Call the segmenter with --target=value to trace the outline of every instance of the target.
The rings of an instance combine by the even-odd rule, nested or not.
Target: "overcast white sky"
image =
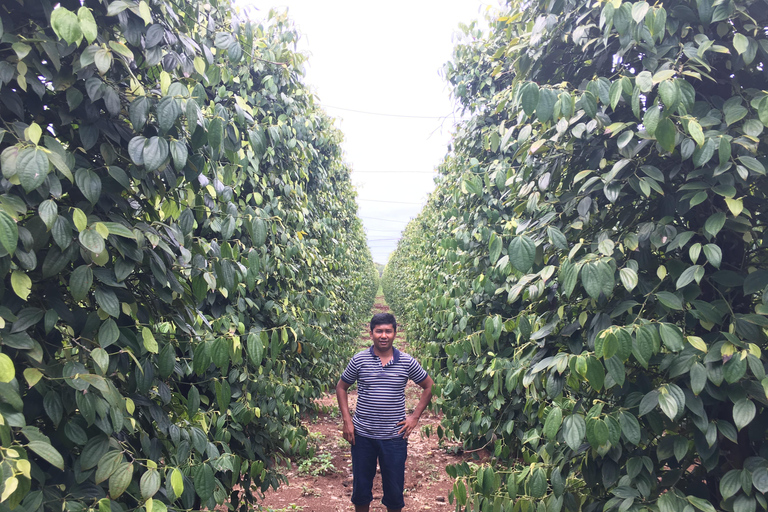
[[[298,48],[309,55],[306,82],[319,98],[326,111],[336,119],[345,139],[343,146],[346,161],[353,169],[352,180],[358,192],[359,215],[364,223],[374,262],[386,263],[408,221],[419,213],[433,187],[434,171],[445,155],[455,120],[454,105],[440,70],[451,57],[459,24],[481,19],[489,5],[497,6],[497,0],[391,0],[384,2],[357,0],[240,0],[238,4],[256,7],[259,11],[253,17],[264,18],[270,8],[287,9],[302,35]]]

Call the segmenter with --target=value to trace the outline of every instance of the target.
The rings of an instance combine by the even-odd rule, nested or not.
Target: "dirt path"
[[[351,458],[348,443],[342,438],[342,423],[334,395],[327,395],[319,404],[321,412],[317,417],[304,422],[310,433],[310,438],[317,448],[315,456],[308,460],[297,460],[286,472],[290,484],[269,492],[260,504],[264,510],[278,512],[298,511],[307,512],[343,512],[355,511],[350,499],[352,488]],[[448,453],[445,448],[439,446],[435,430],[441,419],[427,409],[422,416],[419,423],[421,432],[410,435],[405,478],[405,511],[450,512],[456,507],[447,501],[454,482],[445,472],[446,465],[460,462],[468,457]],[[380,476],[377,474],[374,484],[371,512],[383,512],[387,509],[380,502],[382,495]],[[422,390],[410,381],[406,391],[406,409],[411,412]],[[350,390],[350,405],[353,409],[356,402],[356,391]],[[378,299],[374,310],[389,310]],[[395,343],[399,349],[408,351],[400,338]],[[432,436],[425,436],[425,427],[431,427]]]

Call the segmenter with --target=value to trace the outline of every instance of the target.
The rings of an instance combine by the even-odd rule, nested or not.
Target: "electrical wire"
[[[402,118],[425,119],[443,119],[447,118],[451,114],[442,116],[431,116],[409,115],[393,114],[365,111],[334,106],[320,103],[324,108],[328,108],[345,111],[369,115],[372,115],[386,117]]]
[[[353,174],[368,173],[378,173],[391,174],[396,173],[417,174],[432,174],[436,175],[438,173],[435,171],[363,171],[353,170],[352,172]]]
[[[390,222],[402,223],[406,223],[410,222],[411,219],[405,220],[396,220],[379,218],[369,217],[361,217],[361,220],[376,220]]]
[[[399,204],[418,205],[422,205],[425,203],[421,202],[406,202],[394,201],[380,200],[361,198],[357,198],[358,201],[364,201],[373,202],[384,203]]]

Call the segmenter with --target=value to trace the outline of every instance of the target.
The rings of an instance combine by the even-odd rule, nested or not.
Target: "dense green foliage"
[[[766,80],[768,7],[764,1],[676,0],[590,3],[568,0],[542,2],[510,2],[484,36],[470,31],[445,71],[456,96],[472,117],[460,126],[435,191],[423,213],[410,224],[383,277],[388,302],[401,316],[438,377],[438,403],[446,415],[440,434],[460,437],[467,448],[487,447],[495,457],[491,465],[450,467],[458,479],[452,496],[459,509],[540,511],[753,511],[768,509],[768,382],[766,378],[768,309],[768,258],[766,154],[768,111]]]
[[[262,24],[238,18],[230,2],[152,0],[68,1],[8,0],[0,6],[0,339],[0,509],[28,511],[209,509],[232,498],[231,507],[246,510],[260,492],[279,483],[274,460],[307,450],[306,436],[297,419],[335,379],[377,291],[378,279],[359,219],[348,169],[341,161],[340,135],[301,82],[302,56],[294,52],[297,34],[283,15],[273,14]]]

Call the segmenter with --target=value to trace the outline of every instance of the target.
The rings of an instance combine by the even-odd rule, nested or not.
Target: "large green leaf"
[[[95,204],[99,199],[101,195],[102,186],[100,178],[93,172],[89,170],[81,168],[76,172],[75,177],[78,187],[86,198],[91,204]],[[97,253],[101,251],[93,251]]]
[[[142,156],[144,165],[148,171],[158,170],[169,158],[169,149],[168,142],[162,137],[155,136],[147,139],[142,150]]]
[[[754,486],[759,492],[766,493],[768,492],[768,468],[764,467],[761,467],[752,472],[752,481]]]
[[[605,360],[605,367],[608,373],[619,386],[623,386],[625,381],[626,375],[626,371],[623,363],[618,357],[614,356],[609,358]]]
[[[132,480],[134,467],[132,463],[128,462],[124,462],[118,466],[116,470],[112,474],[109,479],[109,494],[112,499],[116,499],[126,491]]]
[[[214,151],[218,151],[221,146],[223,138],[223,131],[224,127],[223,120],[219,117],[214,117],[210,122],[208,126],[208,143]]]
[[[756,406],[752,401],[747,398],[743,398],[734,403],[733,408],[733,415],[734,423],[737,429],[740,430],[749,424],[754,419],[756,412]]]
[[[709,216],[705,223],[704,228],[705,232],[712,236],[716,236],[723,227],[724,226],[726,217],[724,212],[717,212]]]
[[[725,115],[725,120],[727,125],[730,125],[742,119],[747,115],[748,111],[741,103],[742,101],[740,97],[733,97],[726,101],[722,108]]]
[[[741,475],[742,471],[738,469],[734,469],[727,472],[720,481],[719,486],[720,492],[724,499],[727,499],[736,494],[742,487],[741,481],[742,481]]]
[[[257,367],[261,365],[262,360],[263,356],[264,348],[259,335],[255,333],[250,333],[247,338],[247,351],[251,364]]]
[[[674,352],[682,351],[684,347],[683,335],[680,329],[675,325],[667,323],[659,323],[659,332],[664,345],[670,350]]]
[[[174,168],[177,170],[181,170],[186,166],[188,155],[188,151],[186,145],[182,141],[176,140],[172,140],[170,143],[170,152],[172,157]]]
[[[259,247],[265,244],[267,236],[267,227],[265,221],[260,218],[256,217],[252,219],[252,224],[253,238],[252,242],[254,247]]]
[[[61,454],[49,442],[33,440],[26,446],[31,450],[44,459],[49,463],[63,471],[64,469],[64,460]]]
[[[74,270],[70,276],[69,281],[70,292],[75,300],[81,301],[85,298],[93,283],[93,276],[91,268],[87,265],[81,265]]]
[[[609,265],[601,261],[593,261],[584,265],[581,270],[581,280],[584,287],[590,297],[597,299],[602,294],[609,296],[611,295],[615,284],[614,277],[614,273]]]
[[[203,502],[207,501],[213,494],[215,484],[213,470],[209,464],[202,464],[202,466],[198,468],[194,476],[194,481],[195,491]]]
[[[574,451],[578,449],[583,441],[586,434],[586,423],[583,416],[576,414],[572,414],[565,418],[562,429],[564,438],[569,447]]]
[[[691,389],[696,395],[700,394],[706,384],[707,380],[707,376],[706,369],[702,364],[698,363],[694,363],[690,370]]]
[[[493,233],[490,238],[489,247],[489,256],[491,264],[495,264],[499,258],[501,254],[502,248],[502,241],[500,237]]]
[[[510,262],[515,268],[524,273],[529,271],[533,265],[536,253],[536,245],[531,239],[524,235],[513,237],[509,247],[509,254]]]
[[[539,102],[539,86],[534,82],[526,82],[521,89],[521,105],[527,116],[532,116]]]
[[[95,477],[95,482],[100,483],[109,479],[111,476],[124,461],[123,453],[119,450],[110,450],[101,457],[97,465]]]
[[[79,41],[83,36],[83,34],[78,16],[74,13],[65,8],[60,6],[52,11],[51,16],[51,26],[58,37],[65,40],[69,45]],[[87,28],[90,36],[92,27],[88,26]]]
[[[79,234],[79,240],[83,247],[96,254],[102,253],[106,247],[104,238],[95,227],[91,226],[83,230]]]
[[[716,148],[716,144],[713,138],[707,138],[705,142],[702,146],[696,148],[693,153],[692,158],[693,162],[696,167],[701,167],[708,163],[711,159],[714,154]]]
[[[84,6],[79,8],[77,13],[78,23],[84,37],[89,44],[93,42],[97,38],[98,32],[98,28],[96,22],[90,9]]]
[[[568,260],[564,260],[560,268],[559,279],[563,292],[567,298],[571,295],[575,288],[580,270],[581,267],[573,264]]]
[[[622,411],[619,417],[619,421],[621,426],[621,432],[629,442],[637,446],[641,440],[641,427],[636,417],[628,411]]]
[[[166,96],[159,101],[156,107],[156,113],[160,130],[164,133],[170,130],[175,123],[182,111],[178,100],[170,96]]]
[[[120,307],[118,298],[113,291],[107,288],[99,286],[96,289],[94,293],[97,303],[103,311],[116,318],[120,316]]]
[[[677,130],[673,122],[669,118],[665,118],[659,121],[654,132],[655,137],[663,149],[670,152],[674,150],[676,143]]]
[[[155,469],[150,467],[142,476],[140,480],[140,491],[143,499],[147,499],[153,497],[159,490],[161,482],[160,473]]]
[[[539,95],[538,102],[535,108],[537,117],[540,121],[545,122],[552,119],[554,112],[554,107],[557,100],[557,93],[549,88],[541,88],[539,91]]]
[[[99,435],[88,440],[80,455],[80,465],[85,470],[95,467],[101,458],[107,451],[109,447],[109,439],[103,435]]]
[[[528,480],[528,494],[534,498],[542,498],[546,494],[547,486],[547,479],[545,471],[541,468],[535,468],[531,473]]]
[[[219,406],[221,410],[228,410],[232,394],[230,385],[227,380],[223,380],[215,383],[216,398]]]
[[[659,96],[667,109],[674,110],[680,99],[680,92],[679,85],[674,80],[664,80],[659,85]]]
[[[553,226],[547,226],[547,234],[550,241],[553,245],[559,248],[564,250],[568,250],[569,248],[567,239],[563,233],[557,228]]]
[[[129,108],[129,116],[134,130],[139,134],[147,122],[150,110],[150,99],[145,96],[140,96],[132,101]],[[139,152],[137,155],[140,160],[143,160],[143,156],[139,156],[143,150],[143,136],[141,146],[138,150]],[[129,151],[134,162],[138,163],[134,157],[134,153],[130,151],[130,145],[129,147]],[[137,139],[136,136],[131,142]]]
[[[25,148],[20,151],[17,158],[17,175],[25,191],[29,192],[39,187],[45,180],[48,174],[50,167],[49,161],[44,151],[38,147],[32,148]]]
[[[16,223],[13,218],[4,211],[0,210],[0,244],[6,252],[12,255],[16,250],[18,242],[18,229]]]
[[[558,431],[559,431],[562,420],[562,410],[558,407],[554,407],[549,413],[546,420],[544,424],[543,433],[546,438],[551,440],[554,439]]]

